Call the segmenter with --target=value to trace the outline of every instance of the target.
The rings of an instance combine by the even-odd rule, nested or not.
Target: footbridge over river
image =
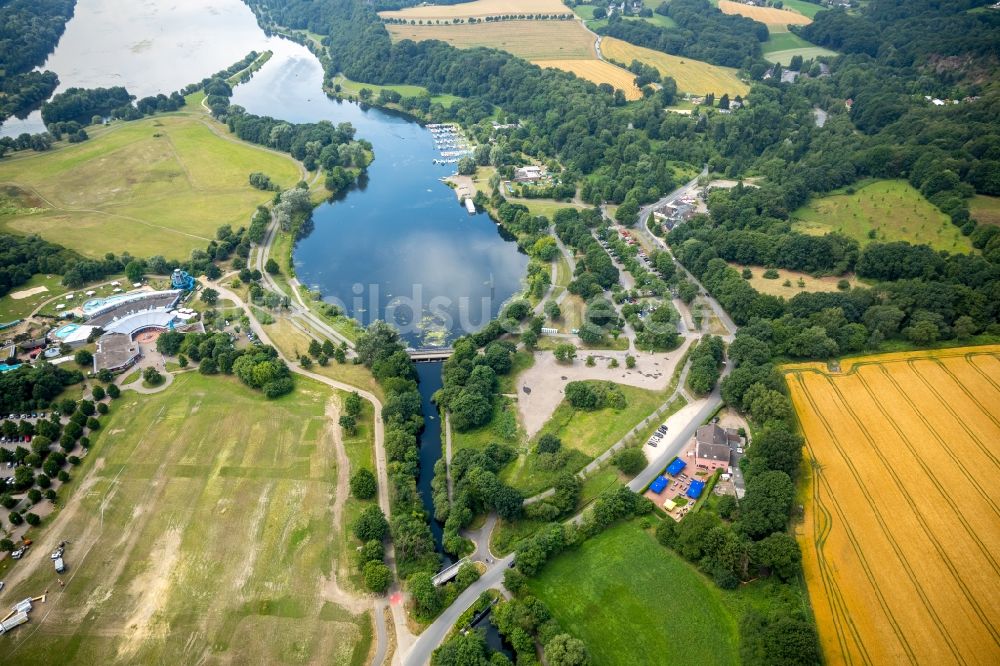
[[[453,353],[452,347],[429,347],[427,348],[408,348],[407,352],[412,361],[417,362],[424,362],[443,361],[450,357]]]

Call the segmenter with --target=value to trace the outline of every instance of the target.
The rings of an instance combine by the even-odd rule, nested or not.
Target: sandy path
[[[539,352],[535,354],[535,364],[519,376],[517,384],[517,403],[520,419],[528,436],[534,436],[550,418],[563,398],[565,384],[571,381],[586,380],[602,380],[649,390],[666,390],[679,362],[694,338],[688,338],[678,349],[665,353],[635,352],[636,367],[630,370],[625,367],[626,351],[578,351],[579,357],[570,365],[558,364],[551,352]],[[595,367],[586,367],[586,355],[593,355],[597,361]],[[620,367],[613,369],[608,367],[611,358],[617,358]]]
[[[9,294],[11,299],[16,300],[21,300],[37,294],[49,291],[45,285],[14,292]]]

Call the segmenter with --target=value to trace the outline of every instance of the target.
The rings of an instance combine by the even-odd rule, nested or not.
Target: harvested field
[[[477,1],[450,5],[433,5],[407,8],[403,10],[379,12],[379,16],[385,18],[412,20],[439,20],[461,18],[513,15],[570,14],[571,10],[559,0],[475,0]]]
[[[626,99],[631,100],[641,99],[642,93],[634,83],[635,75],[626,70],[606,62],[598,60],[539,60],[532,62],[544,68],[550,67],[570,72],[581,78],[588,80],[596,84],[607,83],[624,92]]]
[[[748,94],[749,86],[737,77],[735,69],[722,67],[689,58],[671,55],[651,49],[640,47],[612,37],[604,37],[601,41],[602,52],[606,57],[622,63],[631,63],[634,59],[656,67],[662,75],[674,78],[680,91],[698,94],[716,93],[717,97],[727,93],[731,96]]]
[[[797,530],[803,553],[803,566],[828,663],[947,663],[992,664],[1000,662],[1000,598],[994,593],[1000,581],[1000,491],[995,480],[1000,470],[1000,345],[878,355],[845,361],[837,373],[820,364],[797,364],[783,367],[803,430],[813,478],[804,522]]]
[[[595,59],[594,38],[576,21],[511,21],[499,23],[486,23],[431,26],[397,25],[385,25],[394,41],[408,39],[419,41],[434,39],[447,42],[459,48],[487,47],[503,50],[530,61],[542,60]]]
[[[812,19],[802,14],[782,9],[777,9],[769,7],[757,7],[727,0],[719,0],[718,7],[724,14],[738,14],[766,24],[771,32],[787,32],[787,25],[807,25],[811,23]]]

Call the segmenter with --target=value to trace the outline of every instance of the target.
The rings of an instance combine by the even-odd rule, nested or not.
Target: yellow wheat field
[[[504,50],[526,60],[553,59],[596,59],[593,36],[576,21],[509,21],[493,23],[420,26],[391,24],[385,25],[394,41],[409,39],[416,41],[435,39],[447,42],[459,48],[487,47]]]
[[[783,367],[806,440],[807,456],[812,471],[805,520],[798,530],[806,579],[827,662],[838,664],[1000,664],[1000,427],[1000,345],[862,357],[843,364],[839,372],[829,372],[822,364],[802,364]]]
[[[766,24],[771,32],[787,32],[787,25],[809,25],[813,20],[801,14],[787,10],[747,5],[729,0],[719,0],[718,7],[724,14],[738,14]]]
[[[550,67],[570,72],[581,78],[591,81],[597,84],[607,83],[617,89],[621,89],[628,100],[635,100],[642,97],[642,93],[635,84],[635,74],[604,61],[596,60],[533,60],[534,63],[544,68]]]
[[[403,10],[379,12],[380,16],[387,18],[415,20],[466,18],[484,18],[488,16],[554,14],[568,14],[573,12],[559,0],[475,0],[477,1],[450,5],[433,5],[407,8]]]
[[[748,94],[749,86],[737,77],[735,69],[717,66],[690,58],[671,55],[658,51],[633,45],[627,42],[611,37],[604,37],[601,41],[601,50],[604,56],[617,62],[629,64],[635,59],[653,66],[664,76],[671,76],[676,82],[679,91],[702,95],[713,92],[718,96],[725,94],[732,96]]]

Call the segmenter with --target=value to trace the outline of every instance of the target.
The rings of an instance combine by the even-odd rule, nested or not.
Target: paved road
[[[375,622],[377,646],[375,654],[372,659],[371,666],[380,666],[384,663],[388,644],[384,615],[385,600],[380,598],[375,601],[373,605],[373,609]]]
[[[430,663],[432,653],[443,641],[460,616],[476,601],[482,592],[502,585],[504,573],[514,558],[514,553],[494,562],[480,579],[460,594],[456,600],[429,626],[422,632],[401,662],[406,666],[424,666]]]

